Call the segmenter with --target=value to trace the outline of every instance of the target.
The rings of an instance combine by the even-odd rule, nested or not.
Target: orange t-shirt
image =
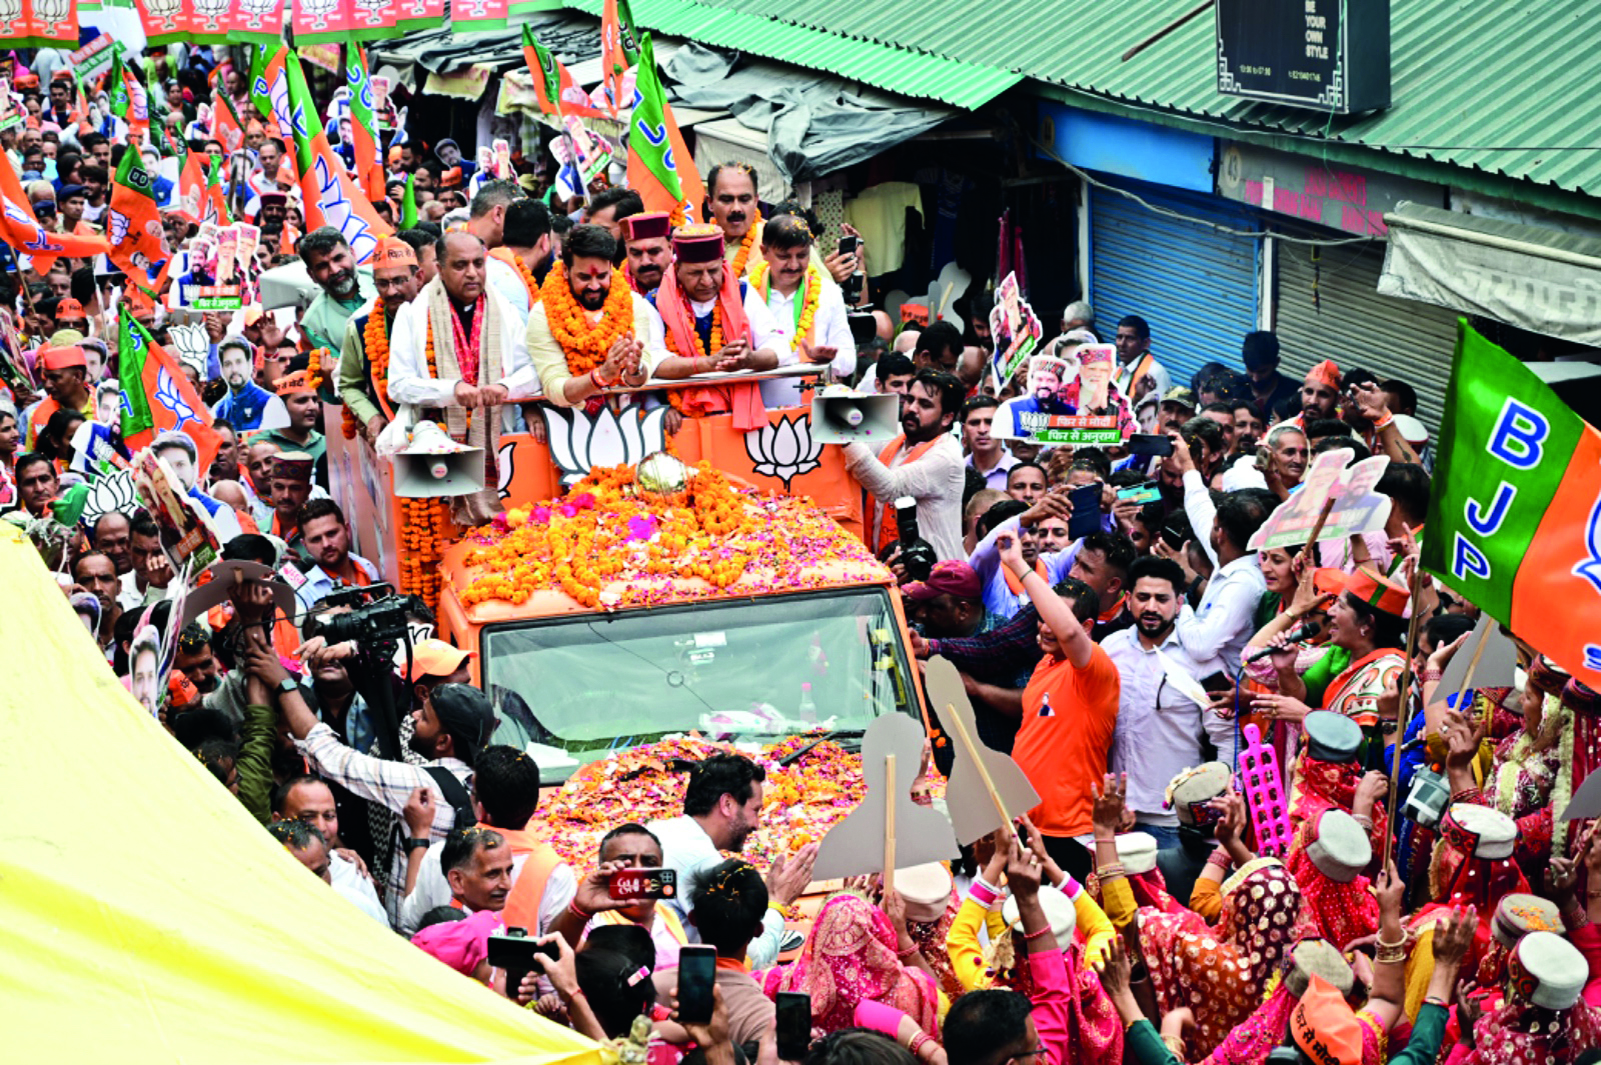
[[[1077,670],[1066,657],[1045,657],[1039,662],[1023,693],[1023,719],[1015,741],[1012,756],[1041,796],[1041,803],[1029,816],[1043,835],[1075,837],[1092,832],[1092,788],[1105,774],[1119,706],[1120,678],[1115,664],[1099,644],[1095,644],[1089,664]]]

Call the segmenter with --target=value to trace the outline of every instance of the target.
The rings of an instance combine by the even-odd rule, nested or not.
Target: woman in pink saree
[[[811,996],[814,1039],[855,1025],[855,1008],[860,1001],[876,1001],[895,1008],[910,1016],[926,1034],[938,1037],[938,988],[935,980],[927,970],[903,964],[897,954],[897,935],[887,914],[861,897],[847,892],[834,896],[821,908],[797,961],[770,969],[757,976],[769,998],[781,991],[804,992]]]

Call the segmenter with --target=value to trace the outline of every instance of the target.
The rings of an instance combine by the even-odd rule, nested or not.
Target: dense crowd
[[[1039,364],[996,387],[989,287],[975,283],[951,317],[918,329],[874,309],[874,246],[826,246],[806,204],[761,202],[753,168],[734,162],[707,173],[705,219],[682,221],[604,175],[573,191],[532,145],[503,176],[484,172],[454,141],[389,145],[378,216],[397,228],[362,262],[341,230],[306,227],[292,148],[222,51],[174,46],[143,59],[167,101],[156,134],[131,127],[49,50],[0,59],[21,118],[0,139],[39,225],[52,234],[111,235],[113,178],[133,151],[152,175],[166,248],[192,277],[213,234],[174,192],[172,143],[227,164],[223,195],[259,233],[253,276],[302,265],[313,299],[270,308],[246,281],[238,309],[197,310],[150,298],[102,256],[29,260],[14,246],[1,287],[8,363],[0,415],[0,492],[130,693],[328,888],[458,972],[598,1040],[632,1041],[653,1060],[778,1061],[778,1003],[806,994],[810,1021],[785,1054],[817,1063],[1344,1062],[1546,1063],[1601,1059],[1601,847],[1590,824],[1557,819],[1571,793],[1601,761],[1601,698],[1518,639],[1518,672],[1446,691],[1441,676],[1467,646],[1480,611],[1418,570],[1433,460],[1413,385],[1325,359],[1297,380],[1283,373],[1273,333],[1218,339],[1220,358],[1183,382],[1161,360],[1162,322],[1069,304]],[[771,761],[727,749],[677,775],[680,817],[619,819],[579,861],[558,855],[544,830],[540,768],[474,681],[472,653],[426,635],[384,681],[402,713],[390,736],[354,645],[323,632],[380,569],[353,551],[348,517],[332,498],[325,425],[338,424],[364,462],[395,452],[419,417],[486,456],[489,490],[453,498],[438,528],[480,525],[501,511],[493,467],[501,433],[546,431],[542,405],[589,413],[665,407],[666,432],[725,413],[742,430],[803,401],[799,378],[772,372],[806,365],[821,380],[897,398],[901,434],[885,448],[843,444],[843,464],[866,491],[866,542],[897,575],[917,660],[941,656],[959,669],[983,744],[1012,756],[1040,796],[1027,818],[964,849],[961,860],[828,886],[811,883],[817,843],[795,844],[763,870],[740,855],[761,821]],[[216,540],[222,562],[266,567],[190,620],[161,490],[83,516],[84,493],[130,464],[129,322],[179,359],[200,410],[153,435],[146,449]],[[1391,460],[1372,490],[1391,502],[1383,531],[1257,551],[1252,538],[1327,452]],[[1043,445],[1016,431],[1018,410],[1111,418],[1121,442]],[[714,1010],[693,1020],[680,1011],[679,960],[702,946],[715,951]],[[936,708],[916,794],[936,807],[954,747]],[[672,869],[680,890],[667,897],[613,896],[615,872]],[[491,961],[508,927],[545,947],[522,972]],[[1283,767],[1279,818],[1241,767],[1248,756]],[[246,114],[235,150],[203,116]],[[421,631],[435,620],[422,584],[406,608]],[[1129,433],[1163,442],[1155,455],[1130,449]]]

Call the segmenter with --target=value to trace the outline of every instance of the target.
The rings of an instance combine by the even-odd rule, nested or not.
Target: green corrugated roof
[[[1305,137],[1310,146],[1323,138],[1596,195],[1601,187],[1601,52],[1585,44],[1594,30],[1595,0],[1484,3],[1480,0],[1391,0],[1392,107],[1372,115],[1333,118],[1312,111],[1225,97],[1215,91],[1214,15],[1206,12],[1126,63],[1121,54],[1193,8],[1194,0],[718,0],[633,0],[636,17],[647,25],[658,7],[697,9],[710,22],[713,10],[802,27],[844,39],[867,41],[994,69],[1005,69],[1139,109],[1153,109],[1271,133]],[[715,42],[739,48],[738,39]]]
[[[637,22],[645,29],[835,74],[881,89],[974,110],[1024,79],[1014,70],[906,48],[895,43],[848,37],[735,9],[683,0],[631,0],[631,9]],[[568,0],[567,7],[600,16],[603,0]]]

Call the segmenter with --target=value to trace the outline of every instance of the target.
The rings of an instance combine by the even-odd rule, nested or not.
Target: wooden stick
[[[1312,560],[1310,554],[1336,502],[1335,496],[1331,495],[1324,504],[1317,520],[1307,541],[1302,550],[1302,555],[1309,559],[1308,565],[1315,565],[1315,560]]]
[[[1009,841],[1013,835],[1011,818],[989,774],[987,767],[979,756],[976,744],[967,731],[965,725],[955,713],[953,705],[947,704],[945,716],[942,720],[954,726],[958,738],[979,772],[980,777],[995,806],[1000,818],[1001,830]]]
[[[1198,6],[1127,50],[1121,57],[1121,61],[1126,62],[1184,25],[1214,5],[1214,0],[1204,0]]]
[[[890,753],[885,759],[887,805],[884,826],[884,863],[882,879],[882,887],[883,897],[887,900],[893,889],[896,854],[896,834],[895,813],[898,797],[896,786],[896,756]]]
[[[1396,829],[1396,814],[1402,743],[1406,725],[1406,710],[1409,691],[1413,678],[1413,664],[1421,612],[1415,608],[1423,573],[1422,566],[1418,565],[1414,569],[1411,583],[1409,604],[1415,605],[1409,622],[1405,662],[1398,688],[1397,723],[1389,789],[1387,833],[1385,855],[1387,859],[1393,849]]]
[[[1476,645],[1463,680],[1462,688],[1458,693],[1454,708],[1460,713],[1465,713],[1463,706],[1463,699],[1472,686],[1472,679],[1490,637],[1490,630],[1488,625],[1484,630],[1479,641]]]

